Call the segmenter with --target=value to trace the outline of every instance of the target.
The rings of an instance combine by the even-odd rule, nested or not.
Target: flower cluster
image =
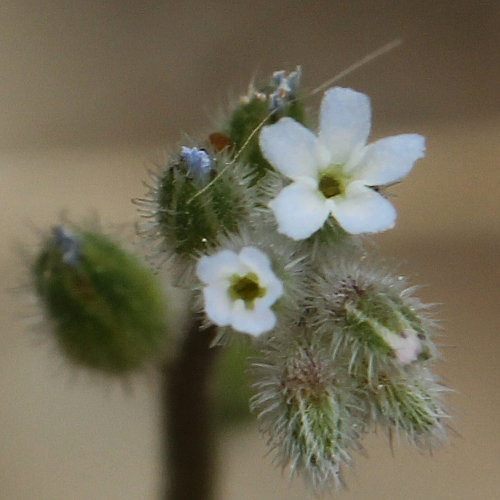
[[[264,126],[260,134],[259,142],[263,153],[268,162],[292,182],[281,190],[268,204],[276,218],[279,232],[295,240],[308,239],[323,226],[330,214],[347,233],[354,234],[382,231],[393,227],[396,217],[394,206],[380,193],[380,188],[400,180],[409,173],[415,161],[424,155],[424,138],[416,134],[408,134],[391,137],[365,145],[370,129],[370,104],[367,96],[350,89],[335,87],[326,92],[321,106],[319,132],[316,136],[293,118],[283,117],[276,123]],[[203,291],[207,316],[218,326],[233,325],[235,330],[256,335],[272,329],[275,325],[275,319],[269,308],[277,298],[259,286],[259,280],[274,279],[271,267],[262,268],[254,280],[245,277],[247,286],[264,296],[246,301],[235,292],[234,276],[249,276],[249,271],[245,274],[237,274],[236,255],[222,249],[217,255],[203,258],[197,268],[198,277],[206,285]],[[409,362],[414,360],[420,351],[420,343],[413,333],[404,333],[395,337],[386,334],[386,341],[394,347],[401,358]],[[288,76],[283,72],[275,72],[273,78],[277,89],[268,97],[272,108],[277,100],[295,94],[300,76],[300,69]],[[188,154],[198,166],[200,153],[196,148]],[[263,329],[258,332],[253,319],[260,315]]]
[[[196,356],[204,357],[196,339],[206,348],[210,342],[226,346],[239,337],[253,357],[254,394],[250,403],[278,463],[294,474],[301,474],[316,492],[341,484],[343,465],[351,462],[352,450],[360,449],[366,433],[382,427],[391,437],[395,432],[417,446],[439,443],[445,436],[446,409],[440,398],[444,390],[431,368],[439,358],[435,344],[436,328],[429,307],[420,302],[406,281],[366,252],[364,234],[382,232],[395,226],[396,210],[386,197],[385,189],[408,175],[417,160],[424,156],[425,139],[417,134],[396,135],[367,144],[371,123],[370,101],[366,95],[348,88],[335,87],[325,91],[319,113],[317,134],[306,128],[305,96],[300,90],[301,69],[274,72],[269,84],[252,90],[236,104],[225,122],[205,138],[179,146],[153,174],[145,197],[135,200],[144,218],[140,231],[155,250],[148,256],[167,267],[173,285],[184,289],[191,328],[173,335],[171,356],[190,356],[196,343]],[[127,374],[164,354],[166,333],[175,330],[166,319],[163,291],[147,268],[100,233],[58,226],[46,240],[32,270],[36,289],[55,327],[55,336],[63,352],[73,363],[110,374]],[[244,380],[247,371],[239,354],[226,375],[225,379]]]
[[[436,327],[429,306],[422,304],[407,281],[367,252],[366,239],[357,235],[383,232],[395,226],[396,209],[386,197],[386,188],[406,177],[425,152],[425,139],[417,134],[396,135],[368,143],[371,125],[371,109],[369,97],[350,88],[334,87],[325,92],[319,111],[317,133],[310,131],[304,102],[309,96],[300,91],[301,67],[292,72],[274,71],[269,84],[254,88],[235,104],[226,120],[205,138],[183,144],[161,162],[144,197],[134,200],[144,218],[139,230],[153,250],[148,256],[159,266],[165,265],[170,286],[181,288],[191,327],[186,332],[168,317],[163,289],[149,268],[98,231],[87,231],[74,226],[57,226],[45,240],[31,270],[34,286],[52,324],[55,338],[63,354],[76,365],[113,375],[126,375],[159,360],[173,363],[169,388],[184,388],[182,376],[190,377],[191,388],[206,386],[198,383],[213,359],[206,351],[208,345],[218,343],[226,347],[244,345],[253,355],[253,370],[243,366],[241,352],[223,375],[233,388],[223,394],[238,393],[238,402],[225,405],[235,415],[246,391],[233,387],[251,371],[254,377],[251,405],[278,463],[292,474],[301,474],[316,493],[341,484],[342,471],[366,434],[381,427],[389,436],[397,434],[417,446],[434,445],[445,439],[447,411],[441,399],[444,390],[431,368],[439,358],[435,343]],[[190,413],[183,408],[173,426]]]
[[[360,448],[363,435],[376,426],[404,435],[415,445],[438,443],[445,435],[444,419],[448,416],[440,398],[444,389],[429,368],[438,357],[434,343],[435,325],[426,306],[414,297],[404,278],[395,276],[375,259],[367,259],[358,234],[386,231],[395,225],[396,210],[385,196],[385,188],[406,177],[425,150],[425,138],[416,134],[396,135],[367,144],[371,119],[370,98],[349,88],[334,87],[326,91],[321,105],[317,135],[303,125],[299,87],[300,68],[294,73],[274,72],[271,86],[251,93],[233,113],[227,135],[233,145],[226,168],[232,169],[241,162],[255,191],[251,195],[252,216],[240,221],[234,234],[227,234],[193,263],[201,297],[200,306],[208,322],[218,327],[222,333],[249,334],[260,354],[255,366],[255,394],[251,403],[280,465],[289,467],[292,474],[301,473],[316,492],[341,483],[342,464],[351,462],[351,450]],[[342,234],[342,238],[323,238],[328,233]],[[257,143],[252,138],[261,125]],[[217,174],[208,185],[218,183]]]
[[[217,329],[216,341],[246,333],[259,354],[255,366],[255,393],[251,404],[278,462],[293,474],[300,473],[317,492],[341,483],[342,465],[351,461],[351,450],[360,448],[362,435],[380,425],[391,435],[398,432],[417,445],[437,443],[444,438],[446,412],[440,398],[444,389],[429,368],[438,357],[434,343],[435,325],[426,306],[413,296],[413,289],[374,259],[367,259],[359,234],[385,231],[395,226],[396,210],[385,196],[385,188],[407,176],[416,161],[424,156],[425,139],[417,134],[396,135],[367,144],[372,116],[368,96],[347,88],[335,87],[326,91],[321,105],[317,135],[304,126],[304,109],[299,91],[300,67],[294,73],[275,72],[270,86],[252,90],[233,111],[226,128],[211,134],[210,141],[184,148],[161,173],[149,201],[156,228],[173,248],[176,266],[190,269],[188,282],[197,294],[192,309]]]

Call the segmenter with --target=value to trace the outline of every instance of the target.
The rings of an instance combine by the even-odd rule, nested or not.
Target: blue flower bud
[[[297,97],[297,91],[300,83],[301,75],[301,68],[299,65],[296,70],[288,74],[283,70],[274,72],[272,77],[274,90],[269,96],[269,109],[272,111],[282,108]]]
[[[211,158],[205,150],[201,150],[195,147],[191,148],[183,146],[181,149],[181,156],[186,162],[188,169],[188,174],[194,177],[197,182],[202,185],[205,185],[211,174]]]
[[[72,232],[68,229],[64,228],[61,226],[55,226],[53,229],[53,236],[55,245],[59,248],[63,262],[69,265],[76,266],[81,256],[81,247],[79,242]]]

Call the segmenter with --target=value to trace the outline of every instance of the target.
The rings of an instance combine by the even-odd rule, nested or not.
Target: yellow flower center
[[[334,165],[325,170],[326,171],[321,172],[319,179],[318,186],[319,191],[327,198],[331,198],[340,195],[344,194],[345,190],[345,181],[342,170],[342,166]]]
[[[250,273],[244,276],[234,275],[231,279],[231,285],[229,289],[229,295],[234,300],[244,300],[246,308],[250,309],[254,307],[254,302],[256,298],[264,297],[266,289],[260,286],[258,278],[254,273]]]
[[[336,196],[342,192],[340,182],[335,178],[328,175],[323,175],[320,179],[319,185],[319,189],[326,198],[330,198]]]

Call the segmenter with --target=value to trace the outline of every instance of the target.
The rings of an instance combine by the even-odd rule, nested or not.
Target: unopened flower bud
[[[152,237],[162,239],[168,252],[185,257],[191,257],[216,245],[221,237],[230,233],[238,232],[240,226],[248,217],[256,201],[255,190],[249,186],[249,181],[241,171],[241,166],[237,163],[228,165],[229,159],[224,152],[211,155],[203,149],[182,147],[180,153],[172,157],[167,166],[152,176],[153,182],[145,198],[134,200],[141,208],[141,214],[148,221],[141,225],[141,232]]]
[[[322,297],[316,304],[317,316],[314,321],[320,334],[332,343],[335,353],[340,349],[350,357],[350,373],[366,373],[369,382],[376,382],[377,370],[386,365],[402,367],[434,356],[436,351],[431,339],[433,335],[433,323],[426,313],[426,306],[410,294],[412,290],[405,286],[405,281],[394,277],[389,274],[356,262],[341,261],[333,264],[330,270],[325,265],[324,276],[318,279],[313,295]]]
[[[180,155],[187,165],[187,172],[194,180],[196,182],[202,186],[206,184],[210,176],[211,170],[211,160],[209,155],[205,150],[196,148],[189,148],[182,146]]]
[[[420,367],[403,373],[380,374],[377,386],[372,388],[367,395],[373,420],[386,428],[390,434],[394,433],[399,436],[403,435],[413,444],[420,446],[429,445],[434,446],[444,439],[446,434],[445,421],[448,417],[440,397],[445,388],[438,383],[434,375],[425,367]]]
[[[276,461],[283,467],[289,466],[291,474],[300,474],[314,490],[319,491],[340,484],[340,468],[342,464],[350,461],[349,449],[359,448],[358,437],[364,430],[364,425],[359,418],[356,391],[349,380],[337,369],[325,350],[305,340],[303,333],[294,340],[288,341],[283,339],[275,344],[268,344],[262,354],[262,358],[254,364],[258,381],[255,385],[256,393],[252,400],[252,409],[257,412],[262,431],[268,435],[270,448],[276,450]]]
[[[284,71],[278,71],[273,73],[271,85],[256,89],[251,85],[248,94],[241,100],[231,116],[226,132],[231,141],[235,145],[235,149],[251,170],[251,174],[257,179],[262,178],[270,167],[269,163],[263,156],[258,143],[258,131],[263,125],[275,123],[281,117],[290,117],[301,123],[304,123],[304,106],[297,96],[301,73],[300,66],[297,70],[287,75]]]
[[[73,362],[88,368],[116,375],[140,369],[149,361],[156,359],[165,342],[167,331],[164,294],[151,272],[135,258],[102,234],[57,226],[53,231],[53,235],[46,240],[33,265],[32,270],[36,291],[53,326],[54,335],[61,350]]]

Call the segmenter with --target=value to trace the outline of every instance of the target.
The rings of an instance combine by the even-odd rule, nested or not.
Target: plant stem
[[[186,336],[176,358],[162,369],[163,385],[164,425],[165,433],[163,439],[166,468],[164,472],[167,485],[164,498],[168,500],[213,500],[215,481],[215,443],[212,426],[212,408],[209,382],[212,366],[218,349],[209,348],[216,332],[214,326],[201,331],[199,321],[195,321]]]

